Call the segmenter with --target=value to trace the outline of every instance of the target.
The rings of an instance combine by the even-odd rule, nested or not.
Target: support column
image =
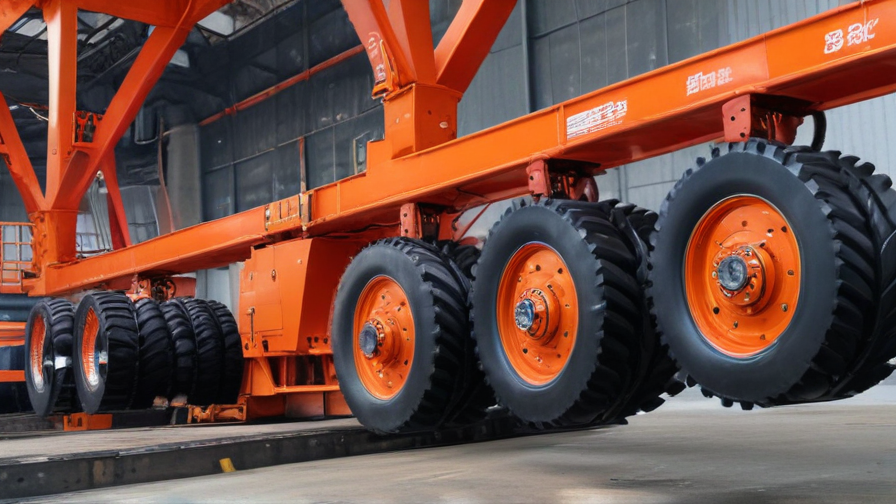
[[[46,192],[48,202],[56,199],[67,166],[72,153],[74,115],[76,108],[77,60],[77,7],[74,3],[61,0],[49,0],[43,10],[47,28],[49,95],[48,139],[47,150],[47,177]]]

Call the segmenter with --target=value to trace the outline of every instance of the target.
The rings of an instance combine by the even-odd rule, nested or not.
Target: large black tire
[[[436,247],[414,240],[396,238],[380,241],[361,251],[347,268],[340,282],[335,301],[331,334],[335,366],[341,389],[352,412],[366,428],[379,432],[431,430],[442,425],[464,393],[464,339],[468,337],[468,317],[465,301],[466,290],[458,272]],[[399,285],[406,295],[414,324],[414,349],[405,383],[391,398],[383,399],[376,396],[363,384],[355,364],[355,350],[354,318],[359,299],[369,282],[378,277],[387,277]]]
[[[640,338],[636,333],[628,340],[631,359],[629,364],[636,378],[616,406],[601,417],[601,423],[621,422],[627,417],[637,413],[653,411],[665,402],[663,395],[674,396],[681,392],[685,387],[684,383],[676,379],[678,368],[668,351],[668,346],[662,343],[656,329],[655,317],[651,314],[652,301],[646,293],[648,282],[649,256],[653,249],[650,243],[658,216],[655,212],[630,204],[624,204],[614,200],[607,200],[599,203],[610,217],[611,222],[620,230],[638,261],[636,276],[641,292],[641,309],[642,321]]]
[[[72,303],[62,299],[47,299],[40,302],[33,307],[26,324],[25,333],[25,384],[31,404],[37,415],[45,417],[55,411],[58,405],[63,410],[70,408],[72,400],[72,361],[74,310]],[[38,371],[31,364],[32,360],[43,362],[42,368]],[[39,324],[43,324],[43,334],[39,336]]]
[[[133,303],[122,291],[93,292],[82,299],[75,314],[75,328],[73,358],[76,389],[84,412],[92,414],[102,411],[121,410],[129,408],[132,404],[136,388],[139,362],[139,339]],[[87,324],[93,321],[95,316],[96,327],[95,338]],[[94,362],[91,366],[88,357],[91,353],[94,357]]]
[[[222,378],[217,404],[233,404],[238,400],[245,365],[241,339],[237,323],[229,309],[222,303],[210,299],[207,304],[213,312],[221,330],[221,334],[224,354]]]
[[[497,404],[494,392],[486,381],[477,355],[475,342],[472,338],[471,329],[468,324],[463,340],[464,346],[464,363],[462,367],[464,374],[462,388],[463,392],[447,417],[444,426],[449,427],[461,427],[478,422],[486,418],[489,409]],[[459,245],[455,242],[448,241],[439,244],[440,251],[450,260],[455,270],[456,277],[463,283],[468,303],[469,293],[473,276],[473,270],[481,254],[480,249],[472,245]]]
[[[491,230],[476,269],[471,296],[473,332],[486,376],[499,401],[521,419],[539,427],[588,425],[597,423],[623,399],[625,391],[637,382],[630,365],[629,340],[642,334],[645,318],[641,307],[643,297],[635,276],[639,262],[619,228],[611,222],[605,206],[582,202],[548,200],[539,204],[511,208]],[[500,284],[512,256],[532,242],[547,245],[566,263],[568,276],[573,280],[578,305],[577,330],[573,346],[564,366],[555,377],[546,383],[534,385],[519,374],[512,364],[499,336],[496,301]]]
[[[134,409],[143,409],[151,407],[156,397],[170,397],[175,366],[175,351],[165,318],[157,302],[149,298],[138,300],[135,306],[140,345],[139,358],[139,370],[137,387],[133,403]]]
[[[454,264],[463,274],[465,278],[472,279],[473,275],[473,269],[477,263],[481,254],[481,250],[477,247],[473,245],[460,245],[456,242],[450,241],[444,241],[437,244],[444,255],[450,258]]]
[[[746,408],[756,404],[765,406],[832,399],[838,383],[845,377],[861,348],[865,334],[873,333],[877,278],[875,263],[877,255],[866,215],[862,212],[861,184],[849,182],[848,170],[839,163],[837,154],[818,154],[795,148],[787,149],[753,138],[749,142],[730,144],[726,155],[720,156],[717,148],[711,160],[694,170],[688,170],[667,197],[661,209],[652,262],[650,291],[662,337],[691,383],[699,383],[708,395],[722,396],[724,404],[739,400]],[[759,197],[774,206],[787,221],[798,245],[801,268],[798,301],[791,320],[774,343],[760,352],[743,358],[724,354],[708,343],[695,323],[686,299],[682,266],[692,231],[707,212],[725,198],[743,195]]]
[[[868,389],[890,375],[895,368],[888,362],[896,356],[896,238],[896,192],[891,188],[892,182],[889,176],[882,174],[874,174],[875,167],[870,163],[859,163],[856,156],[840,156],[839,152],[815,152],[804,150],[798,154],[798,161],[811,168],[802,177],[807,180],[811,177],[824,183],[846,188],[852,199],[851,212],[863,218],[868,226],[876,254],[877,278],[873,308],[873,330],[867,332],[860,343],[861,349],[850,364],[849,370],[821,399],[836,399],[853,396]]]
[[[190,396],[193,392],[197,372],[196,359],[196,348],[195,337],[191,321],[182,305],[174,300],[170,300],[161,304],[160,308],[165,319],[174,350],[174,372],[171,393],[171,398],[180,395]]]
[[[213,404],[217,401],[221,387],[222,374],[224,363],[224,347],[220,328],[212,310],[204,300],[192,298],[175,298],[175,302],[180,304],[191,321],[196,345],[196,372],[193,390],[189,397],[190,404],[202,406]]]
[[[0,414],[17,413],[31,411],[32,409],[26,384],[23,382],[8,382],[4,383],[0,383]],[[24,344],[14,346],[0,346],[0,370],[7,371],[19,371],[24,369],[26,361],[25,357],[26,353]]]

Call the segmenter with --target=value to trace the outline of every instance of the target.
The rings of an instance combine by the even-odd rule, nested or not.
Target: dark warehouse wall
[[[520,0],[459,107],[459,135],[468,134],[672,63],[808,17],[846,2],[827,0]],[[362,53],[349,60],[250,108],[200,128],[204,219],[216,218],[298,192],[303,180],[309,189],[352,174],[365,168],[354,164],[360,143],[382,135],[382,107],[369,97],[372,82],[370,69]],[[278,82],[258,67],[283,61],[296,74],[359,43],[338,1],[310,2],[302,1],[265,23],[272,27],[257,29],[228,42],[240,56],[230,55],[231,91],[235,102]],[[599,180],[603,196],[623,197],[655,209],[670,186],[697,155],[706,155],[702,146],[616,170]],[[430,0],[434,41],[438,42],[460,5],[460,0]],[[311,49],[315,57],[289,58]]]

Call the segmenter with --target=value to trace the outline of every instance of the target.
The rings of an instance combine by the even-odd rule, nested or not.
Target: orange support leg
[[[63,417],[63,428],[65,432],[74,431],[105,430],[112,428],[113,414],[96,414],[92,415],[84,413],[74,413]]]

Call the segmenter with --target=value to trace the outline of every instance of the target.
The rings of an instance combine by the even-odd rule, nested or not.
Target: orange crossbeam
[[[45,295],[65,293],[93,286],[105,285],[110,288],[128,288],[133,275],[140,273],[161,274],[181,273],[222,266],[247,259],[253,246],[265,241],[264,208],[260,207],[214,221],[170,233],[135,245],[71,263],[50,265],[38,279],[26,280],[26,287],[32,295]]]
[[[14,322],[2,321],[0,324],[0,346],[16,346],[24,344],[25,322]]]
[[[24,370],[0,370],[0,383],[11,382],[25,382]]]

